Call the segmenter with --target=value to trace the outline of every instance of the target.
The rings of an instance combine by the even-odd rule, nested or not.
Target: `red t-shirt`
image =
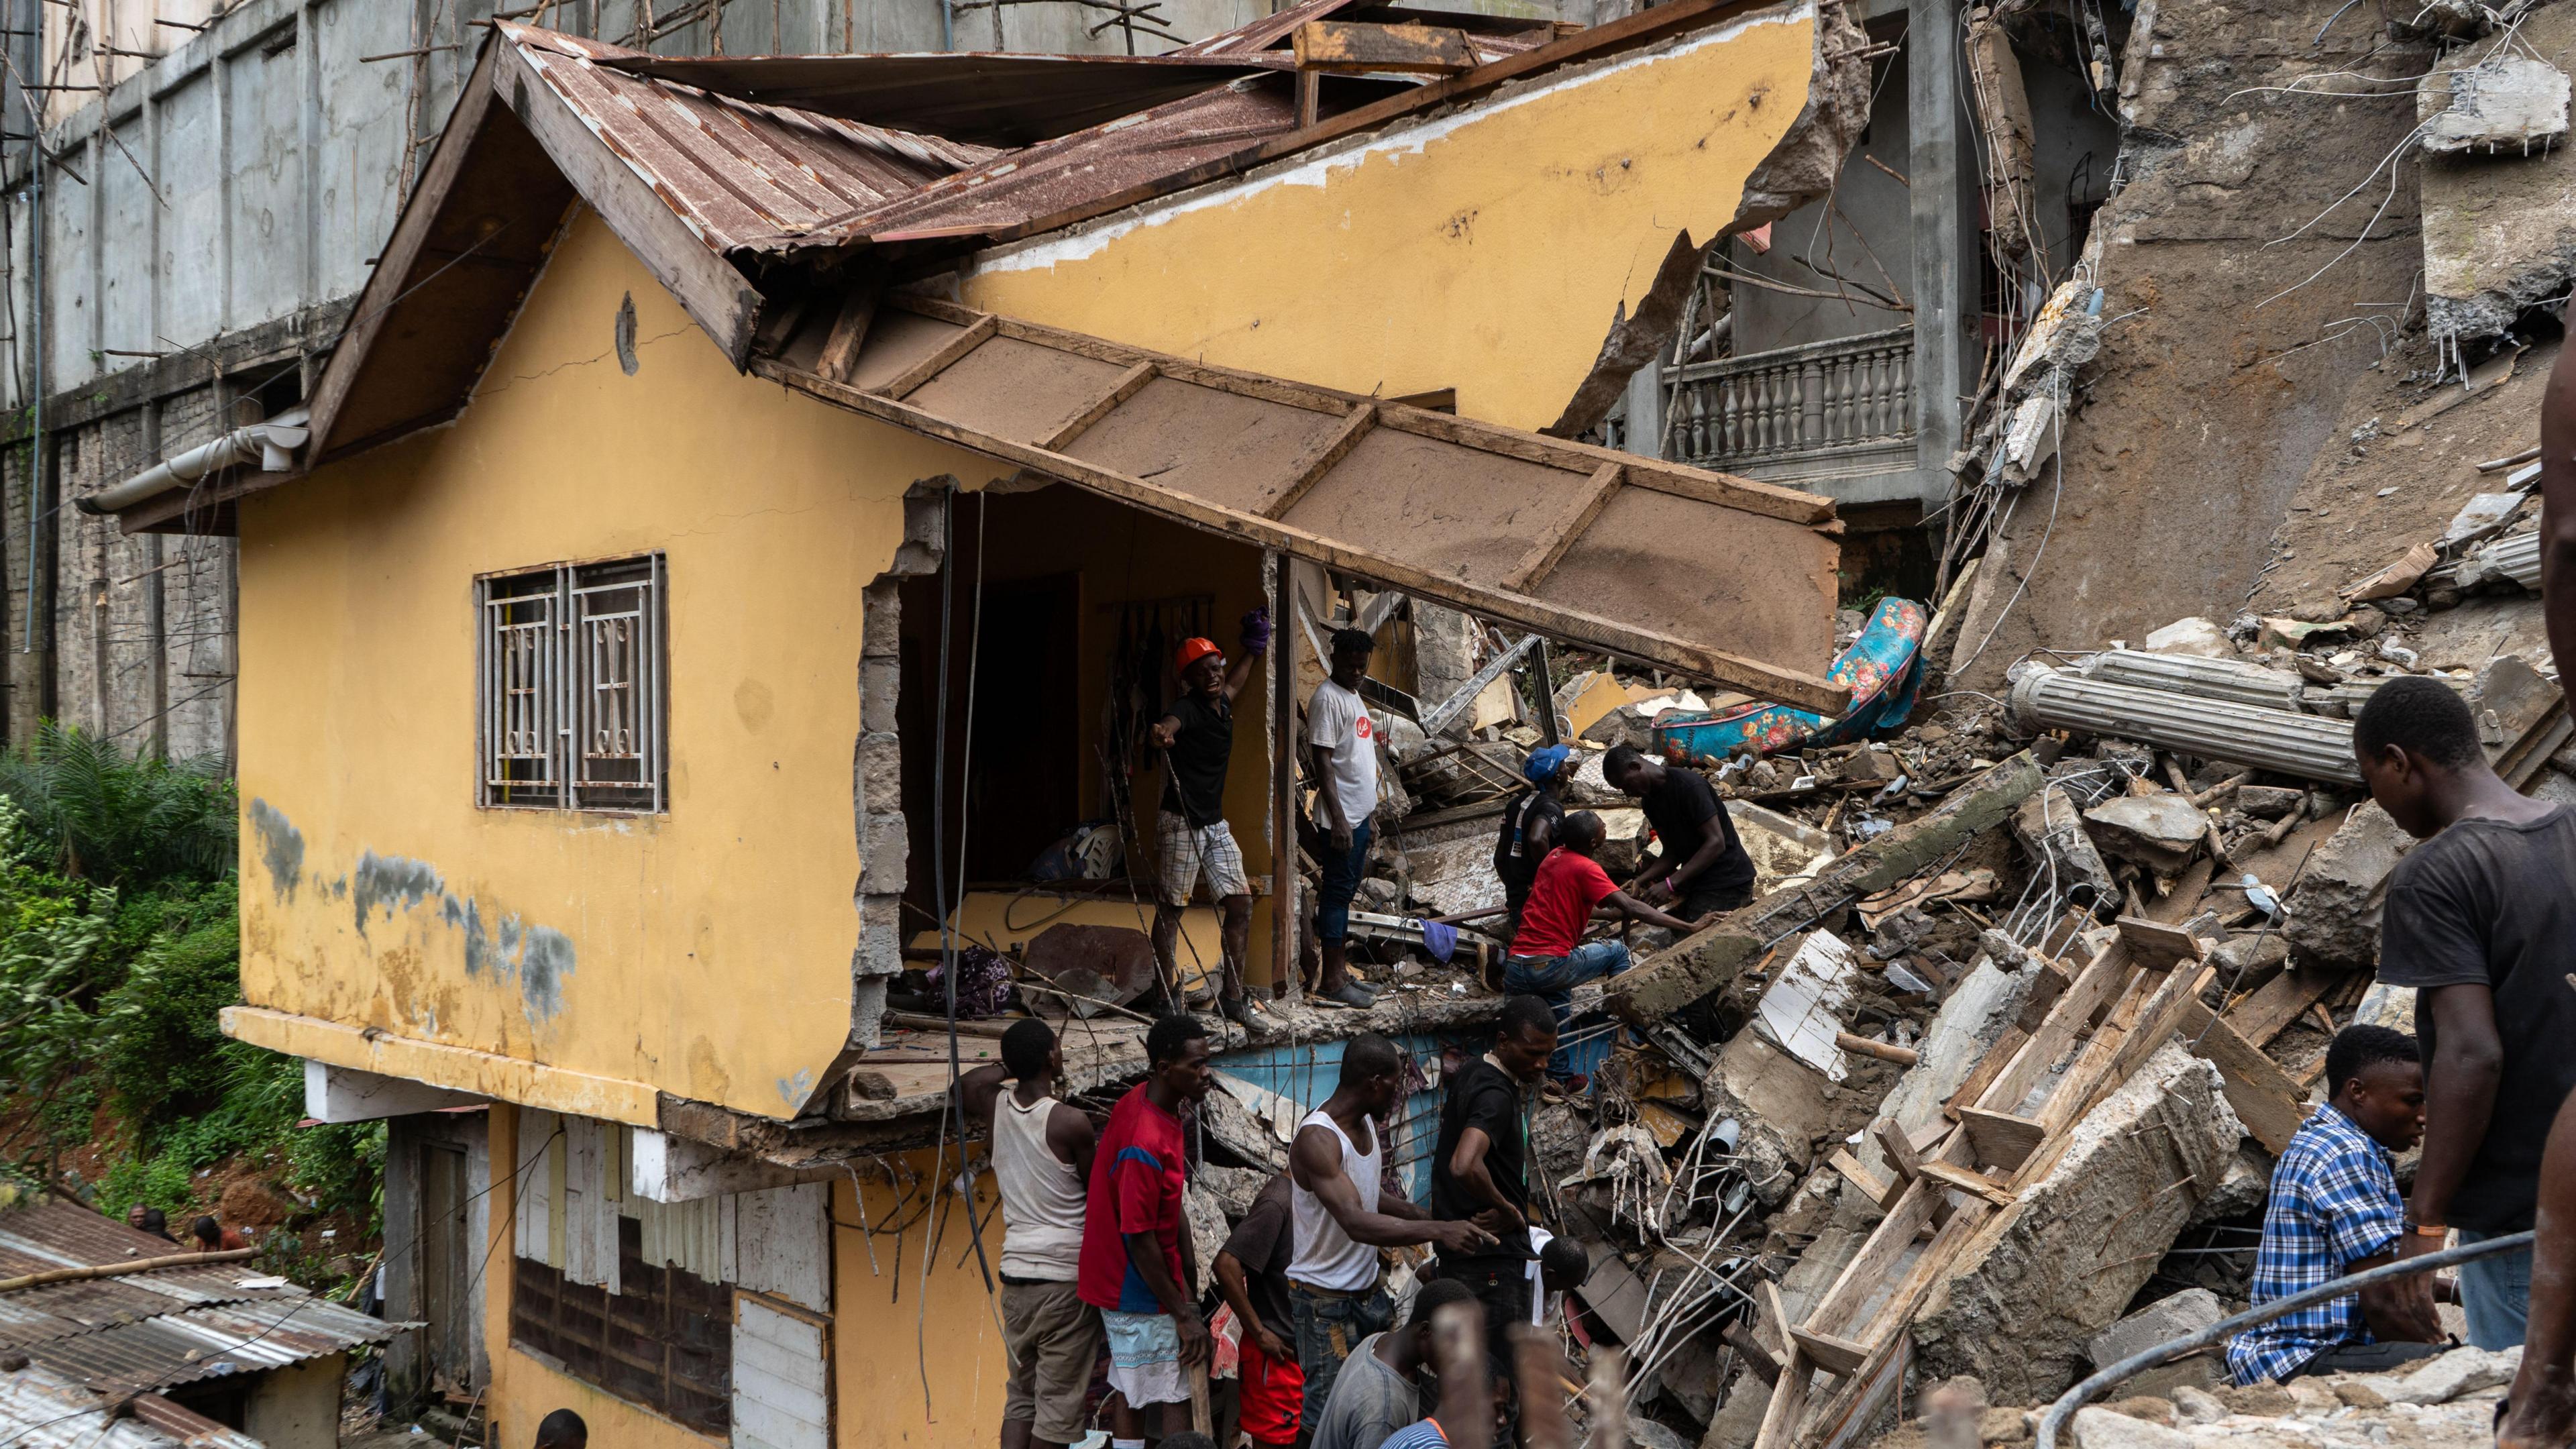
[[[1166,1310],[1129,1261],[1124,1234],[1150,1231],[1158,1234],[1170,1276],[1188,1292],[1179,1251],[1186,1180],[1183,1140],[1178,1118],[1151,1103],[1141,1083],[1118,1100],[1096,1148],[1095,1168],[1089,1186],[1077,1280],[1078,1297],[1095,1307],[1133,1313],[1161,1313]]]
[[[1618,889],[1596,860],[1558,846],[1542,861],[1536,873],[1512,948],[1513,954],[1527,956],[1561,956],[1572,952],[1580,943],[1593,910]]]

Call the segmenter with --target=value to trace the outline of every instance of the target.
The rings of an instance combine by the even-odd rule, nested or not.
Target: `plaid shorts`
[[[1250,894],[1250,888],[1238,845],[1224,819],[1202,827],[1191,827],[1183,816],[1165,810],[1158,815],[1158,843],[1161,901],[1173,907],[1187,905],[1194,882],[1204,873],[1213,902],[1230,896]]]

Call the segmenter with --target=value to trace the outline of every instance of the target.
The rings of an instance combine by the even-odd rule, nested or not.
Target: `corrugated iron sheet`
[[[230,1373],[263,1372],[389,1338],[395,1326],[310,1295],[286,1299],[193,1309],[24,1346],[32,1360],[103,1391],[157,1390]]]
[[[113,1401],[39,1364],[14,1372],[0,1373],[0,1442],[12,1449],[188,1449],[261,1449],[260,1441],[219,1425],[153,1394],[137,1399],[133,1417],[109,1419],[107,1411]]]
[[[616,71],[597,62],[634,54],[618,47],[503,21],[498,28],[591,131],[656,191],[693,232],[720,254],[751,242],[800,237],[823,221],[865,210],[994,156],[991,148],[713,95],[692,87]]]

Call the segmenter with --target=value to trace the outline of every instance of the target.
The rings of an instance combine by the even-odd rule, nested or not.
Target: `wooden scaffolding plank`
[[[1261,517],[1275,520],[1283,516],[1334,466],[1344,459],[1378,420],[1378,406],[1363,401],[1352,408],[1341,427],[1299,460],[1288,476],[1257,511]]]
[[[1103,395],[1068,419],[1040,442],[1049,451],[1060,451],[1158,376],[1157,366],[1152,360],[1134,364],[1118,377]]]
[[[875,393],[891,401],[900,401],[978,348],[997,333],[998,325],[994,317],[985,315],[877,388]]]
[[[1622,463],[1604,463],[1591,477],[1580,503],[1566,523],[1536,544],[1526,561],[1515,570],[1510,581],[1512,587],[1523,592],[1533,592],[1555,568],[1565,554],[1598,517],[1622,485],[1626,470]]]

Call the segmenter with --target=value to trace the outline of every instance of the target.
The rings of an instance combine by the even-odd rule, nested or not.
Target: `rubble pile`
[[[1591,1079],[1539,1106],[1531,1151],[1557,1219],[1592,1250],[1595,1270],[1575,1296],[1574,1337],[1626,1348],[1640,1438],[1720,1449],[1786,1449],[1846,1433],[1935,1434],[1917,1416],[1945,1378],[2004,1402],[2042,1405],[2098,1364],[2244,1308],[2272,1158],[2311,1109],[2331,1033],[2356,1018],[2411,1025],[2412,1003],[2372,984],[2379,889],[2410,840],[2367,800],[2350,753],[2351,716],[2387,678],[2433,672],[2470,699],[2500,770],[2525,789],[2576,791],[2565,709],[2541,662],[2502,654],[2475,672],[2430,670],[2400,641],[2492,531],[2435,546],[2404,589],[2381,589],[2327,621],[2184,619],[2143,639],[2018,664],[2005,697],[1943,692],[1876,737],[1704,757],[1682,743],[1742,701],[1702,698],[1607,664],[1550,679],[1555,728],[1537,722],[1535,679],[1519,692],[1516,715],[1441,735],[1397,732],[1395,784],[1408,806],[1386,829],[1364,900],[1417,927],[1354,951],[1380,981],[1424,970],[1421,919],[1501,932],[1491,847],[1527,751],[1563,737],[1579,761],[1566,803],[1610,818],[1614,878],[1655,845],[1632,803],[1601,782],[1606,747],[1633,743],[1710,779],[1762,872],[1754,903],[1668,945],[1632,931],[1633,970],[1578,995],[1569,1042]],[[2338,1383],[2246,1398],[2207,1354],[2153,1372],[2136,1388],[2166,1408],[2086,1411],[2079,1443],[2145,1433],[2162,1449],[2258,1435],[2341,1442],[2392,1414],[2424,1438],[2472,1430],[2480,1412]],[[1956,1445],[2027,1440],[2027,1415],[1992,1409]]]

